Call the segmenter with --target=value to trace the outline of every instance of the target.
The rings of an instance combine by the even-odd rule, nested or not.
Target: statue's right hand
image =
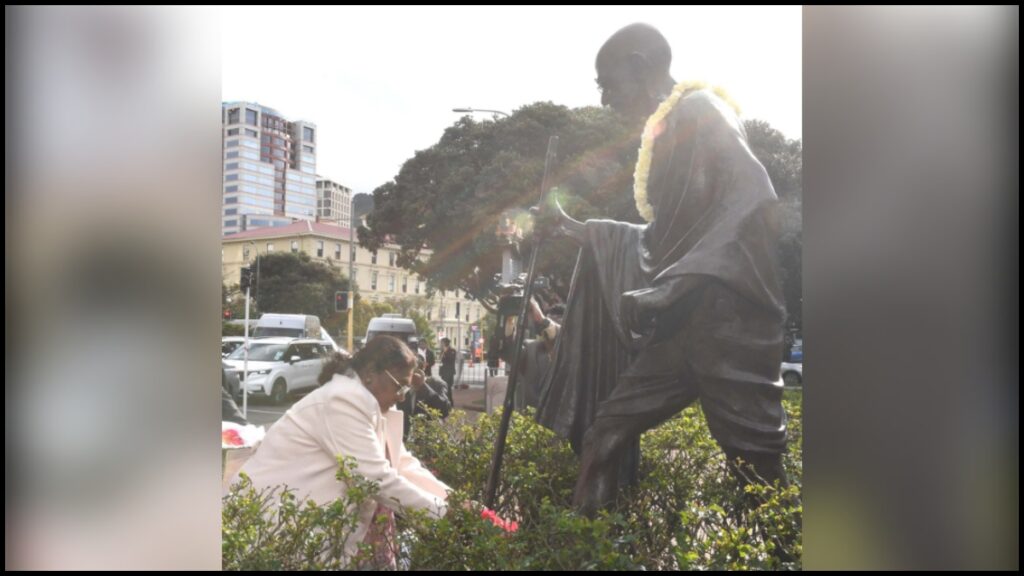
[[[530,211],[534,218],[535,223],[544,234],[549,234],[568,238],[579,246],[583,245],[585,241],[585,227],[583,223],[576,220],[567,214],[555,198],[551,197],[549,201],[541,205],[532,207]]]

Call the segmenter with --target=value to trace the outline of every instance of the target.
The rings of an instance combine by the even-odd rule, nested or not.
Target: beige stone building
[[[397,246],[386,246],[374,253],[359,246],[355,241],[354,279],[362,298],[376,302],[383,302],[418,296],[423,297],[423,306],[420,312],[427,319],[439,338],[448,337],[454,342],[461,338],[463,348],[467,347],[473,325],[479,326],[486,312],[479,302],[468,299],[463,291],[441,291],[426,299],[426,281],[395,264],[398,254]],[[228,235],[222,238],[222,281],[228,285],[238,284],[240,277],[240,269],[247,264],[255,265],[257,255],[278,252],[306,253],[313,259],[338,268],[347,277],[349,268],[350,230],[333,224],[308,221],[298,221],[286,226],[261,228]]]

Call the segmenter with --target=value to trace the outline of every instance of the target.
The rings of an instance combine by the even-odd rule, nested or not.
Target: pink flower
[[[227,446],[243,446],[246,444],[237,430],[232,429],[222,430],[222,445]]]

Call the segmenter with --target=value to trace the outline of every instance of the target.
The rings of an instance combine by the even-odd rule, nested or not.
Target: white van
[[[417,342],[417,333],[415,324],[412,319],[405,318],[398,314],[385,314],[379,317],[371,319],[369,323],[366,338],[367,343],[376,336],[383,335],[393,336],[401,340],[411,347]]]
[[[252,338],[281,337],[318,339],[322,338],[320,321],[317,316],[300,314],[281,314],[265,313],[258,321]]]

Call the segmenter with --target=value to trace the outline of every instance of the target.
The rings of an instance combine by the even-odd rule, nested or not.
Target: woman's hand
[[[418,393],[426,386],[425,380],[426,376],[424,372],[419,369],[413,370],[411,383],[412,389]]]

